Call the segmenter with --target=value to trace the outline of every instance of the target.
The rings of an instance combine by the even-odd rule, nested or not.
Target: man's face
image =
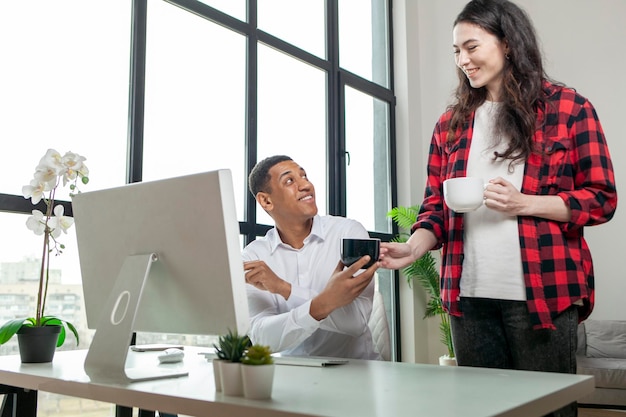
[[[315,189],[312,183],[308,180],[305,170],[293,161],[283,161],[272,167],[269,172],[271,178],[269,184],[270,192],[261,194],[258,198],[260,204],[270,215],[276,221],[284,220],[291,221],[298,219],[305,221],[316,215],[318,211],[315,198]]]

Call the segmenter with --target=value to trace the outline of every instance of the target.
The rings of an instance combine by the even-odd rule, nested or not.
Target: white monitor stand
[[[122,382],[132,382],[186,376],[189,372],[179,369],[160,368],[156,363],[153,367],[126,368],[126,361],[132,336],[134,324],[145,283],[150,278],[151,272],[160,269],[159,273],[165,273],[156,253],[146,254],[129,256],[125,259],[116,282],[103,311],[84,364],[85,371],[91,380],[108,380]]]

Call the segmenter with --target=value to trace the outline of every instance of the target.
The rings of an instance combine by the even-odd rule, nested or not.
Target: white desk
[[[229,397],[215,391],[211,364],[193,348],[186,348],[185,363],[169,366],[186,366],[190,372],[189,377],[124,384],[115,384],[90,381],[82,369],[86,351],[57,352],[51,364],[21,364],[18,356],[0,356],[0,384],[113,403],[124,406],[195,416],[227,417],[312,416],[358,417],[403,416],[475,417],[496,416],[526,417],[541,416],[594,391],[594,379],[590,376],[415,364],[351,360],[349,364],[323,368],[286,366],[282,365],[276,367],[272,400],[261,401],[249,400],[239,397]],[[158,364],[155,352],[136,353],[130,352],[129,361]]]

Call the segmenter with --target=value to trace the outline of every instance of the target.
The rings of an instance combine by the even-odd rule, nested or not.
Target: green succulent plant
[[[246,350],[252,345],[248,335],[239,335],[235,330],[234,332],[229,329],[227,334],[219,337],[217,345],[213,345],[216,351],[218,358],[232,362],[240,362]]]
[[[455,358],[450,325],[450,317],[444,309],[440,294],[440,274],[434,257],[431,252],[427,252],[423,256],[401,270],[410,286],[414,280],[418,282],[428,295],[428,299],[425,311],[424,318],[438,316],[440,317],[440,340],[447,348],[449,357]],[[406,242],[410,236],[410,231],[411,227],[415,222],[419,209],[419,205],[409,207],[399,206],[394,208],[387,213],[387,216],[391,218],[396,223],[400,230],[398,235],[391,241],[400,242]]]
[[[248,365],[263,365],[275,363],[271,355],[272,353],[269,346],[265,346],[257,344],[254,344],[248,348],[245,352],[241,362]]]

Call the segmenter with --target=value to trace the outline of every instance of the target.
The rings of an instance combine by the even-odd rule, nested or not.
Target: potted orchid
[[[66,327],[70,329],[76,338],[77,345],[79,340],[77,331],[73,324],[55,316],[47,316],[45,312],[49,275],[50,257],[60,255],[65,247],[58,239],[73,225],[73,218],[64,216],[64,207],[60,205],[54,205],[56,192],[59,186],[65,186],[69,184],[70,195],[80,192],[78,188],[78,183],[87,184],[89,171],[84,163],[85,158],[75,153],[68,152],[63,156],[54,149],[49,149],[36,167],[34,177],[29,184],[22,188],[23,197],[30,200],[36,207],[42,200],[45,204],[45,213],[37,209],[32,210],[32,215],[27,218],[26,227],[37,235],[43,235],[43,246],[35,316],[10,320],[0,327],[0,345],[5,343],[17,333],[23,362],[48,362],[52,360],[55,348],[63,345],[66,335]],[[35,339],[40,340],[47,336],[42,336],[40,332],[53,333],[49,337],[54,341],[50,351],[43,358],[39,358],[41,348],[34,348],[33,353],[25,352],[25,348],[21,335],[25,339],[29,334],[36,333]]]

